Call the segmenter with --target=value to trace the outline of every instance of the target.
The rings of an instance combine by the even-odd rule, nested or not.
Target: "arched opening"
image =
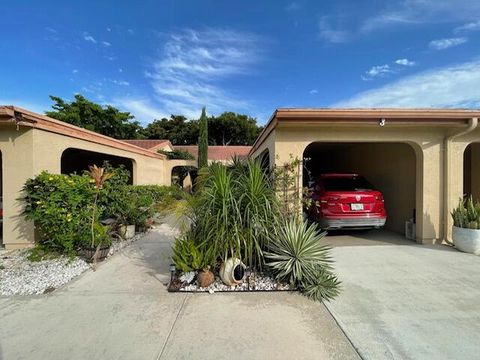
[[[470,143],[466,148],[464,152],[463,180],[463,193],[466,197],[472,195],[474,200],[480,200],[480,143]]]
[[[416,214],[417,202],[416,192],[417,164],[415,151],[411,145],[404,143],[387,143],[353,142],[338,143],[332,142],[315,142],[308,145],[304,151],[303,185],[312,188],[322,174],[358,174],[364,177],[376,190],[380,191],[383,196],[387,217],[384,228],[389,231],[415,238],[413,234],[417,218]],[[355,200],[351,200],[352,203],[344,204],[340,207],[346,216],[353,215],[356,209],[363,209],[363,205],[354,205]],[[368,217],[368,203],[363,211]]]
[[[129,171],[130,175],[129,183],[133,184],[133,174],[134,168],[132,159],[96,152],[74,148],[68,148],[62,153],[61,160],[61,174],[71,174],[75,173],[80,174],[92,165],[102,166],[106,161],[113,167],[123,166]]]
[[[177,185],[181,187],[188,192],[192,192],[193,188],[197,175],[197,168],[193,166],[176,166],[172,168],[172,172],[171,177],[172,185]]]
[[[270,160],[270,156],[269,151],[267,148],[265,151],[261,153],[257,159],[259,159],[261,168],[265,173],[269,173],[271,169]]]

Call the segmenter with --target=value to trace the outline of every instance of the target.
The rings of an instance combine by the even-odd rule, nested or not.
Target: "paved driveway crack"
[[[174,321],[169,332],[163,345],[156,359],[159,360],[161,359],[165,350],[172,333],[175,326],[182,310],[183,309],[187,299],[187,298],[191,295],[187,293],[184,298],[180,307],[178,311]]]

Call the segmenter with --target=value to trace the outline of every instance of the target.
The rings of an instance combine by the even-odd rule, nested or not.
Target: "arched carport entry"
[[[106,161],[113,167],[123,166],[129,171],[130,175],[129,181],[132,185],[134,177],[134,161],[128,158],[90,151],[76,148],[69,148],[64,150],[61,157],[61,174],[70,174],[75,173],[80,174],[84,171],[89,169],[89,166],[93,165],[102,166]]]
[[[463,195],[468,196],[472,195],[474,200],[480,200],[480,143],[475,142],[470,144],[464,149],[463,159],[464,163],[463,170]]]
[[[171,175],[171,185],[177,185],[183,188],[185,191],[190,192],[193,190],[193,186],[195,182],[197,175],[197,168],[193,166],[176,166],[172,168]]]
[[[313,142],[306,147],[303,154],[304,161],[303,180],[303,185],[307,186],[309,181],[314,181],[319,174],[326,173],[357,173],[362,175],[383,194],[388,215],[385,229],[401,234],[405,234],[406,221],[413,220],[413,224],[417,222],[416,209],[421,209],[421,197],[417,196],[417,158],[415,150],[410,144],[397,142]]]

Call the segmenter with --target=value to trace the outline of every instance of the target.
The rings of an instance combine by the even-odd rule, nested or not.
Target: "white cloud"
[[[102,44],[106,47],[110,47],[111,45],[111,43],[106,41],[102,41]]]
[[[88,42],[91,42],[95,44],[97,43],[97,41],[94,37],[90,35],[86,32],[84,32],[83,35],[83,39]]]
[[[111,81],[113,82],[113,83],[120,86],[128,86],[131,84],[127,81],[121,80],[117,80],[115,79]]]
[[[111,32],[111,28],[109,27],[107,27],[106,30],[107,32]]]
[[[313,95],[318,94],[318,90],[317,89],[313,89],[309,91],[309,94]]]
[[[480,107],[480,64],[480,60],[479,60],[432,70],[405,77],[402,79],[381,87],[360,93],[347,100],[341,101],[333,105],[339,107],[435,107],[443,108],[448,107]]]
[[[259,38],[253,34],[221,29],[209,29],[202,31],[186,30],[170,34],[162,50],[160,58],[152,64],[152,70],[145,74],[150,80],[158,100],[162,105],[166,113],[184,114],[189,117],[198,117],[199,110],[205,105],[210,112],[217,112],[227,109],[246,110],[249,106],[248,102],[237,98],[222,89],[220,82],[238,75],[247,74],[251,72],[251,66],[259,60],[260,49],[258,45]]]
[[[403,25],[429,23],[449,23],[457,21],[471,21],[477,18],[480,13],[480,2],[475,0],[403,0],[394,2],[386,2],[384,8],[370,17],[365,19],[361,28],[362,31],[372,31],[381,28]]]
[[[319,24],[319,34],[320,38],[328,42],[333,43],[342,43],[348,41],[350,36],[349,32],[345,30],[335,29],[331,26],[330,22],[328,17],[325,16],[320,19]]]
[[[298,10],[301,8],[300,4],[297,2],[294,1],[290,3],[286,6],[285,5],[285,10],[289,11],[293,11]]]
[[[383,65],[374,66],[365,72],[365,73],[361,78],[366,81],[371,80],[376,77],[382,77],[388,74],[393,72],[393,71],[387,63]]]
[[[73,69],[72,72],[74,74],[78,73],[78,70],[77,69]]]
[[[123,110],[128,111],[134,115],[136,119],[143,123],[147,123],[152,121],[155,119],[168,118],[170,114],[165,113],[160,109],[153,105],[151,103],[148,99],[142,98],[132,98],[118,98],[113,100],[112,103]]]
[[[459,37],[457,38],[446,38],[442,39],[434,40],[429,43],[429,47],[432,49],[438,50],[442,50],[460,45],[468,41],[468,39],[464,37]]]
[[[464,32],[479,31],[480,29],[480,20],[476,21],[467,23],[454,29],[454,32],[457,33]]]
[[[414,66],[416,63],[413,61],[409,60],[405,58],[401,59],[397,59],[395,62],[395,64],[403,66]]]

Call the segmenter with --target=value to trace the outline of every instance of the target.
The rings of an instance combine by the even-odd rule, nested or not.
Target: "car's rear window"
[[[322,182],[326,191],[355,191],[370,190],[374,190],[374,188],[365,178],[361,177],[333,177],[329,178],[322,178]]]

